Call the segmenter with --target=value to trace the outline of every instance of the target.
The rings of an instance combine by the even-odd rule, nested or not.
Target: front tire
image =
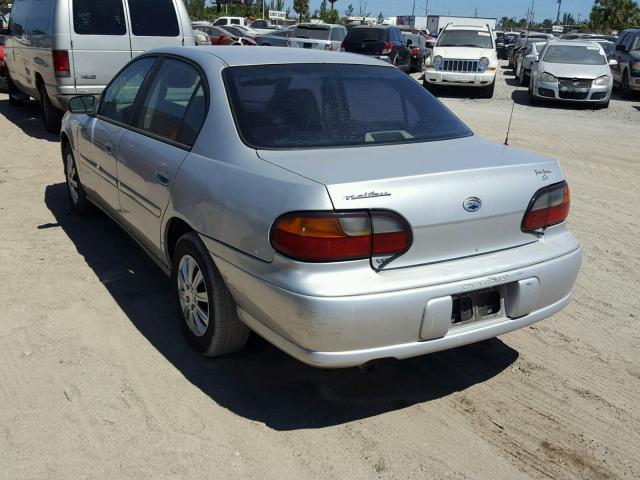
[[[67,190],[72,211],[78,215],[84,216],[91,212],[91,205],[87,197],[79,177],[75,159],[70,145],[68,143],[64,149],[64,161]]]
[[[496,83],[495,78],[494,80],[491,84],[486,87],[483,87],[481,92],[481,96],[484,98],[493,98],[495,90],[495,85]]]
[[[58,134],[60,131],[63,112],[54,106],[51,101],[44,85],[40,85],[40,101],[42,116],[45,128],[49,133]]]
[[[633,94],[629,85],[629,75],[627,71],[625,71],[622,78],[622,82],[620,86],[620,95],[622,99],[631,99],[631,98]]]
[[[183,331],[190,344],[199,352],[207,356],[215,357],[234,353],[244,346],[249,336],[250,330],[237,318],[236,304],[205,246],[196,233],[190,232],[181,237],[176,246],[173,258],[172,281],[177,306],[180,312]]]

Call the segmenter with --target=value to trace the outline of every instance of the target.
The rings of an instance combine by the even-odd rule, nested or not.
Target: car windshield
[[[361,65],[329,64],[291,64],[230,67],[223,72],[226,87],[238,131],[246,144],[257,149],[295,149],[415,143],[458,138],[472,135],[471,131],[436,99],[410,77],[393,68]]]
[[[550,45],[546,50],[544,57],[544,62],[550,63],[563,64],[598,65],[603,65],[607,63],[606,57],[598,45],[588,46],[582,46],[578,45],[574,46],[566,45]]]
[[[322,40],[329,40],[330,30],[327,26],[305,25],[300,25],[295,28],[292,37],[309,39]]]
[[[473,30],[445,30],[440,36],[437,47],[467,47],[488,49],[493,48],[493,44],[491,36],[489,32]]]

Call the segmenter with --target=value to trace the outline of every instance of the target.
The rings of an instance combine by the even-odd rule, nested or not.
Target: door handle
[[[160,184],[165,186],[169,185],[170,181],[169,174],[162,170],[158,170],[155,174],[157,180]]]
[[[104,148],[104,149],[108,156],[113,156],[113,146],[110,144],[106,144]]]

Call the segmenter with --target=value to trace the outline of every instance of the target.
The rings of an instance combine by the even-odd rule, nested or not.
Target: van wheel
[[[55,107],[48,96],[45,86],[41,84],[40,89],[40,101],[43,120],[45,128],[49,133],[56,134],[60,133],[63,112]]]
[[[11,106],[22,106],[25,100],[24,95],[17,88],[11,78],[11,77],[7,71],[7,84],[9,96],[9,102]]]
[[[177,306],[180,312],[183,330],[188,341],[196,350],[205,355],[214,357],[234,353],[244,346],[249,336],[250,330],[237,318],[236,304],[205,246],[196,233],[190,232],[181,237],[176,246],[173,258],[172,281]]]

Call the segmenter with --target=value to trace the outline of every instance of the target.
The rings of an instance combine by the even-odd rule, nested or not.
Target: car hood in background
[[[540,72],[546,72],[560,78],[594,79],[604,75],[610,74],[610,68],[608,64],[602,65],[590,65],[568,64],[564,64],[541,62],[541,68]]]

